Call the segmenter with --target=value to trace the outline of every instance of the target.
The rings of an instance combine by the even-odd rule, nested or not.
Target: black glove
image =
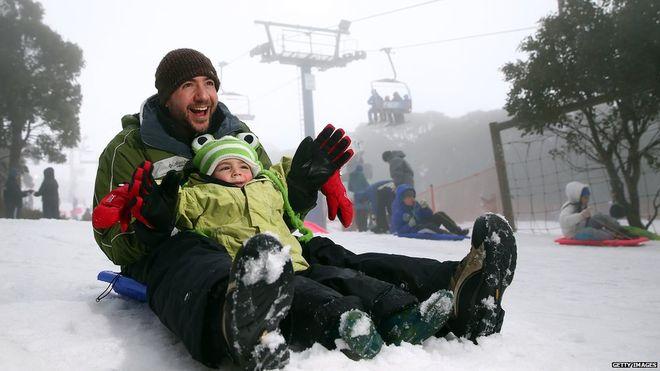
[[[129,194],[134,196],[131,201],[131,214],[137,219],[133,224],[138,240],[150,247],[158,244],[164,239],[170,236],[173,229],[178,195],[178,191],[181,175],[172,170],[167,173],[160,185],[156,184],[152,175],[152,167],[150,162],[146,161],[137,168],[129,186]]]
[[[353,151],[349,148],[351,141],[342,129],[336,129],[329,123],[313,141],[311,137],[306,137],[298,147],[292,160],[291,168],[287,176],[287,184],[289,188],[289,201],[294,211],[298,212],[307,211],[315,205],[318,191],[338,169],[342,167],[353,155]]]

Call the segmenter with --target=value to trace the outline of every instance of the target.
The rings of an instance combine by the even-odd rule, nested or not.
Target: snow
[[[425,317],[430,308],[436,312],[443,313],[447,313],[451,310],[453,305],[452,301],[453,295],[449,292],[452,296],[452,298],[446,297],[442,294],[445,293],[441,291],[433,293],[430,297],[420,304],[419,309],[422,317]]]
[[[286,342],[285,338],[280,334],[279,329],[275,331],[266,333],[261,337],[260,341],[261,345],[267,347],[273,351],[277,349],[279,345]]]
[[[356,320],[351,329],[349,336],[350,338],[354,338],[367,335],[370,333],[372,322],[368,316],[364,315],[357,320]],[[343,313],[340,318],[340,323],[339,327],[344,328],[347,326],[346,323],[349,313],[355,312],[364,313],[358,310],[354,310],[352,311],[348,311]]]
[[[660,257],[660,242],[649,242],[645,246],[629,248],[560,246],[552,242],[556,235],[518,233],[518,265],[513,282],[502,299],[506,315],[502,333],[480,339],[478,345],[455,338],[430,339],[421,345],[385,346],[373,360],[352,361],[336,350],[330,351],[317,344],[308,350],[292,354],[288,370],[401,370],[469,369],[512,370],[546,369],[554,370],[611,369],[611,362],[657,361],[660,341],[660,270],[656,268]],[[5,370],[204,370],[203,366],[191,359],[184,347],[160,322],[146,305],[111,294],[98,304],[94,299],[108,285],[95,279],[100,270],[115,269],[94,243],[91,226],[84,222],[52,220],[29,221],[0,219],[1,238],[0,251],[0,369]],[[468,252],[469,241],[437,241],[402,239],[393,236],[351,232],[333,232],[331,238],[356,252],[376,251],[458,261]]]
[[[270,250],[260,252],[258,258],[248,260],[245,265],[247,274],[241,280],[247,285],[252,285],[262,280],[263,280],[270,284],[274,282],[279,278],[283,271],[284,265],[291,260],[290,249],[288,245],[283,247],[281,251]]]

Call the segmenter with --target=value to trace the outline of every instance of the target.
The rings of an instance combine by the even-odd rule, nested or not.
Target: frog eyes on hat
[[[209,141],[214,140],[214,139],[213,135],[209,134],[205,134],[198,137],[193,140],[192,147],[195,152],[201,149],[203,145]]]
[[[259,140],[256,135],[250,132],[245,132],[247,133],[241,133],[237,134],[237,138],[241,139],[248,143],[252,148],[256,148],[259,144]]]

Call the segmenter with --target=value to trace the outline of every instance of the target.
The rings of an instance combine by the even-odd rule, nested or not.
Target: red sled
[[[648,241],[648,238],[644,237],[640,237],[632,239],[624,239],[602,240],[578,240],[562,237],[555,240],[556,243],[563,245],[573,245],[596,246],[610,246],[614,247],[629,246],[639,246]]]
[[[304,226],[309,229],[314,233],[325,234],[329,234],[329,232],[325,229],[321,227],[317,224],[310,221],[304,221]]]

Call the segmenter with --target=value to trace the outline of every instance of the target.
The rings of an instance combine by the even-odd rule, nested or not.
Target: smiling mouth
[[[207,115],[209,111],[210,106],[199,106],[195,107],[190,107],[189,110],[195,117],[203,117]]]

